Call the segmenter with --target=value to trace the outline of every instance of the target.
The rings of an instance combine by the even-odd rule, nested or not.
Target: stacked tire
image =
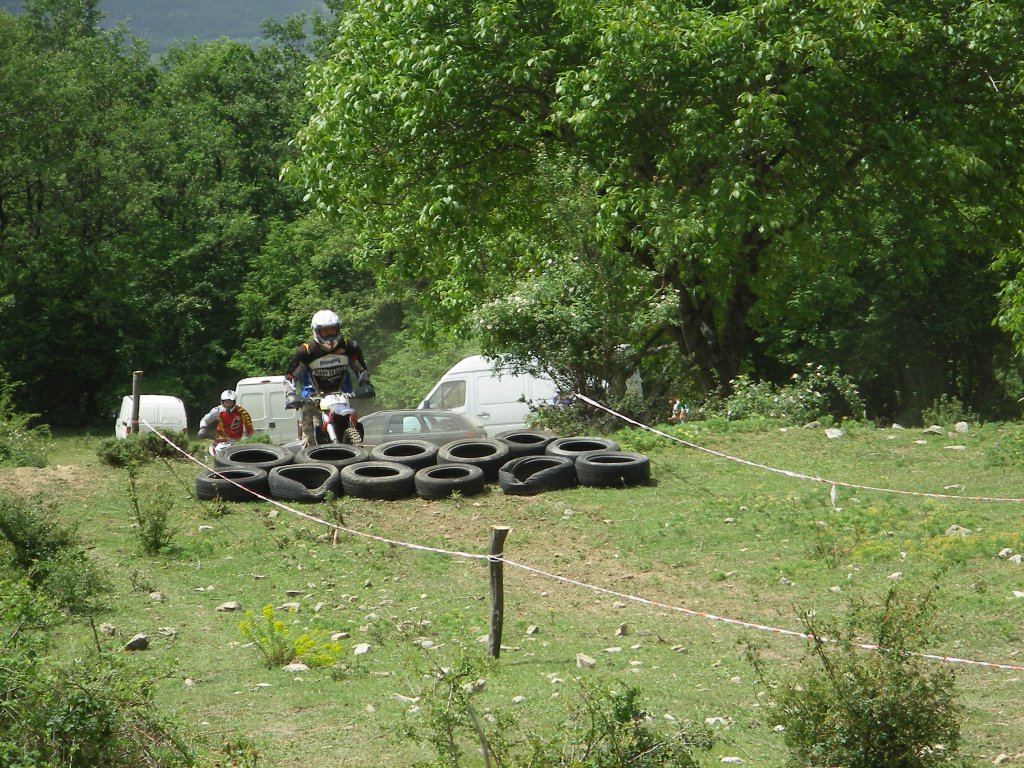
[[[648,484],[650,480],[650,460],[643,454],[622,452],[615,441],[599,437],[554,438],[547,442],[542,455],[525,455],[514,459],[502,466],[499,475],[499,485],[504,493],[511,495],[533,495],[547,491],[569,488],[577,485],[603,488],[628,487]]]

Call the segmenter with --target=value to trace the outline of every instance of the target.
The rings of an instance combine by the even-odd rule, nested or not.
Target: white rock
[[[351,635],[347,632],[341,631],[330,634],[330,640],[333,642],[337,642],[343,639],[347,639]]]
[[[154,591],[149,593],[149,597],[152,601],[157,602],[164,602],[166,598],[162,592]]]
[[[891,427],[891,429],[896,430],[903,430],[904,428],[903,426],[897,423],[893,423]]]
[[[714,716],[705,718],[705,724],[711,726],[722,726],[727,727],[731,725],[732,721],[731,717],[725,716]]]
[[[785,731],[785,726],[778,724],[773,727],[773,731],[777,733],[781,733]]]
[[[462,690],[467,693],[476,693],[485,689],[486,685],[486,679],[481,678],[474,681],[468,682],[462,685]]]
[[[578,668],[595,668],[597,663],[595,659],[583,653],[576,653],[576,664]]]
[[[993,759],[992,763],[997,766],[1002,765],[1011,761],[1011,758],[1006,753],[1001,753]]]
[[[916,440],[915,439],[914,444],[919,445],[926,445],[929,443],[925,440]]]
[[[964,445],[957,444],[959,445],[952,445],[944,446],[944,450],[964,451],[968,448]]]
[[[735,756],[726,756],[721,758],[720,762],[726,764],[743,764],[743,759],[739,757]]]
[[[309,671],[309,667],[305,664],[301,662],[293,662],[283,667],[282,670],[288,672],[292,672],[292,673]]]
[[[603,648],[603,652],[608,653],[621,653],[623,648],[616,646],[611,647]]]
[[[890,581],[897,582],[901,580],[903,575],[901,571],[897,571],[889,575],[887,578]]]
[[[525,701],[525,697],[521,695],[516,695],[518,696],[513,697],[512,702],[514,704],[520,704],[524,702]]]
[[[297,602],[286,602],[277,607],[279,611],[282,610],[294,613],[299,611],[301,607],[301,603]]]
[[[939,425],[932,425],[922,430],[923,434],[945,435],[945,430]]]
[[[843,430],[836,428],[828,428],[825,433],[827,438],[831,440],[842,438],[844,434]]]
[[[395,693],[392,697],[399,702],[413,704],[418,703],[420,697],[409,697],[401,694]]]
[[[1004,548],[998,553],[998,557],[1006,559],[1013,555],[1014,551],[1010,548]]]
[[[1021,554],[1014,554],[1008,558],[1008,561],[1013,563],[1017,565],[1021,565],[1023,559]]]
[[[203,532],[213,531],[214,530],[213,526],[207,525],[201,525],[198,527],[198,531]]]
[[[100,632],[106,636],[113,636],[116,634],[116,630],[115,626],[109,623],[104,622],[99,625]]]
[[[965,421],[958,421],[954,426],[955,431],[959,433],[964,433],[968,432],[969,428],[969,424]]]
[[[1024,598],[1024,591],[1020,591],[1014,590],[1012,593],[1015,599],[1020,599]]]
[[[972,533],[971,529],[966,528],[957,524],[953,524],[946,530],[945,535],[948,537],[964,537]]]
[[[530,636],[538,634],[539,628],[535,625],[531,625],[527,627],[526,632],[527,635]]]
[[[241,608],[241,604],[236,601],[228,601],[230,602],[223,603],[215,609],[218,612],[233,612],[238,610]]]
[[[356,644],[353,648],[353,655],[363,655],[369,652],[371,647],[369,643],[362,643]]]
[[[124,646],[123,649],[127,651],[134,651],[147,650],[149,647],[149,638],[143,633],[138,633],[131,638]]]

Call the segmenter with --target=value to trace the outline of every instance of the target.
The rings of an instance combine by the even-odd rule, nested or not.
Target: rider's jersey
[[[216,433],[218,438],[236,441],[245,436],[253,435],[254,430],[251,418],[248,412],[240,406],[236,405],[232,412],[228,412],[221,404],[210,410],[202,419],[199,428],[207,430],[216,423]]]
[[[285,373],[288,378],[297,377],[301,383],[301,393],[304,398],[314,394],[327,394],[337,392],[352,393],[352,381],[348,371],[351,364],[359,373],[367,367],[360,347],[355,340],[344,340],[332,351],[325,351],[314,341],[304,343],[297,348]]]

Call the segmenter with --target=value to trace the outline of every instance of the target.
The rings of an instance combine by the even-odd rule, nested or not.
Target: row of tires
[[[505,494],[528,495],[580,485],[603,487],[643,485],[650,481],[649,460],[642,454],[621,452],[614,441],[595,437],[559,438],[528,430],[505,433],[494,439],[464,439],[439,447],[422,440],[395,440],[369,449],[344,445],[309,446],[295,454],[276,445],[244,444],[229,447],[215,458],[215,468],[198,474],[195,485],[197,498],[242,501],[255,499],[257,494],[288,501],[320,502],[330,494],[372,499],[400,499],[415,494],[426,500],[479,493],[490,482],[496,482]]]

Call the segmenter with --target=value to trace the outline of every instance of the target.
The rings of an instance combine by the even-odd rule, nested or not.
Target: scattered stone
[[[595,668],[597,663],[595,659],[583,653],[576,653],[576,664],[578,668]]]
[[[723,524],[731,524],[735,522],[735,519],[731,517],[728,517],[723,520]]]
[[[793,585],[793,582],[785,576],[780,576],[779,583],[785,586],[789,586]]]
[[[128,651],[140,651],[149,649],[150,642],[148,636],[143,633],[138,633],[131,638],[123,647],[123,650]]]
[[[369,588],[373,586],[372,582],[369,578],[364,581],[364,588]]]
[[[829,589],[830,592],[835,593],[840,593],[841,591],[841,587],[837,585],[835,586],[831,586]]]
[[[964,445],[957,444],[959,445],[950,445],[944,446],[944,450],[964,451],[968,448]]]
[[[894,422],[891,426],[891,429],[896,430],[902,430],[906,429],[903,426],[899,424]]]
[[[1021,565],[1024,559],[1021,554],[1014,554],[1008,558],[1008,561],[1013,563],[1017,565]]]
[[[945,430],[939,425],[932,425],[922,430],[922,434],[945,435]]]
[[[462,689],[466,694],[471,694],[479,692],[485,689],[486,685],[486,679],[481,678],[474,681],[468,682],[462,685]]]
[[[99,631],[106,636],[114,636],[117,630],[115,626],[109,623],[101,623],[99,626]]]
[[[714,716],[705,718],[705,724],[711,726],[720,726],[727,727],[731,725],[732,721],[731,717],[725,716]]]
[[[993,759],[992,763],[997,766],[1005,764],[1011,761],[1010,756],[1004,753],[1001,753]]]
[[[1024,591],[1020,591],[1014,590],[1012,593],[1015,599],[1020,599],[1024,598]]]
[[[945,533],[946,537],[966,537],[972,533],[971,529],[966,528],[957,524],[954,524],[948,527]]]
[[[803,427],[805,429],[817,429],[822,426],[819,421],[815,420],[805,424]]]
[[[176,628],[172,627],[161,627],[157,629],[157,632],[163,636],[170,637],[176,637],[177,632]]]
[[[916,440],[915,439],[914,444],[919,445],[926,445],[928,444],[926,440],[920,439],[921,440]]]
[[[526,633],[529,637],[535,635],[539,633],[539,628],[535,625],[531,625],[526,628]]]
[[[213,531],[215,527],[208,525],[201,525],[197,528],[199,532],[206,532]]]
[[[615,633],[615,636],[620,637],[626,637],[629,633],[629,629],[628,624],[623,623],[618,626]]]
[[[1004,548],[998,553],[998,557],[1005,559],[1008,558],[1014,554],[1014,551],[1010,548]]]
[[[623,648],[616,646],[611,647],[603,648],[603,652],[608,653],[621,653]]]
[[[154,591],[148,594],[151,601],[163,603],[166,600],[165,596],[162,592]]]
[[[674,652],[683,654],[688,653],[688,647],[681,645],[673,645],[670,649]]]
[[[520,704],[524,702],[525,701],[525,697],[521,695],[516,695],[518,696],[513,697],[512,702],[514,704]]]
[[[183,679],[183,684],[187,687],[194,687],[195,685],[195,681],[193,678],[187,677]]]
[[[343,639],[347,639],[351,635],[347,632],[341,631],[330,634],[330,640],[333,642],[337,642]]]
[[[413,704],[418,703],[420,697],[409,697],[401,694],[395,693],[392,697],[399,702]]]
[[[781,733],[785,731],[785,726],[780,724],[773,726],[773,731],[777,733]]]
[[[233,612],[238,610],[241,608],[241,604],[237,601],[231,601],[220,604],[215,610],[218,612]]]
[[[365,708],[366,712],[372,714],[376,712],[376,708],[375,707],[372,703],[368,703]]]
[[[827,438],[831,440],[842,438],[844,434],[843,430],[836,428],[828,428],[825,433]]]
[[[612,604],[612,608],[619,609],[627,607],[627,603],[619,601],[617,601]]]
[[[737,675],[730,678],[730,682],[734,684],[739,684],[743,681],[741,677]]]
[[[742,758],[737,756],[726,756],[721,758],[720,762],[724,764],[743,764],[744,762]]]
[[[886,579],[893,582],[901,581],[903,575],[901,571],[898,571],[891,574]]]
[[[353,655],[363,655],[369,652],[371,647],[369,643],[360,643],[353,646]]]
[[[276,519],[279,515],[279,510],[275,509],[272,509],[267,512],[267,517],[271,519]]]
[[[301,662],[294,662],[284,666],[282,669],[284,671],[293,673],[309,671],[309,667],[305,664]]]
[[[304,594],[304,590],[286,589],[286,595],[290,597],[296,597]]]
[[[965,421],[958,421],[954,426],[955,431],[959,433],[967,433],[969,429],[969,424]]]
[[[301,607],[301,603],[297,602],[286,602],[277,607],[279,611],[282,610],[294,613],[299,611]]]

